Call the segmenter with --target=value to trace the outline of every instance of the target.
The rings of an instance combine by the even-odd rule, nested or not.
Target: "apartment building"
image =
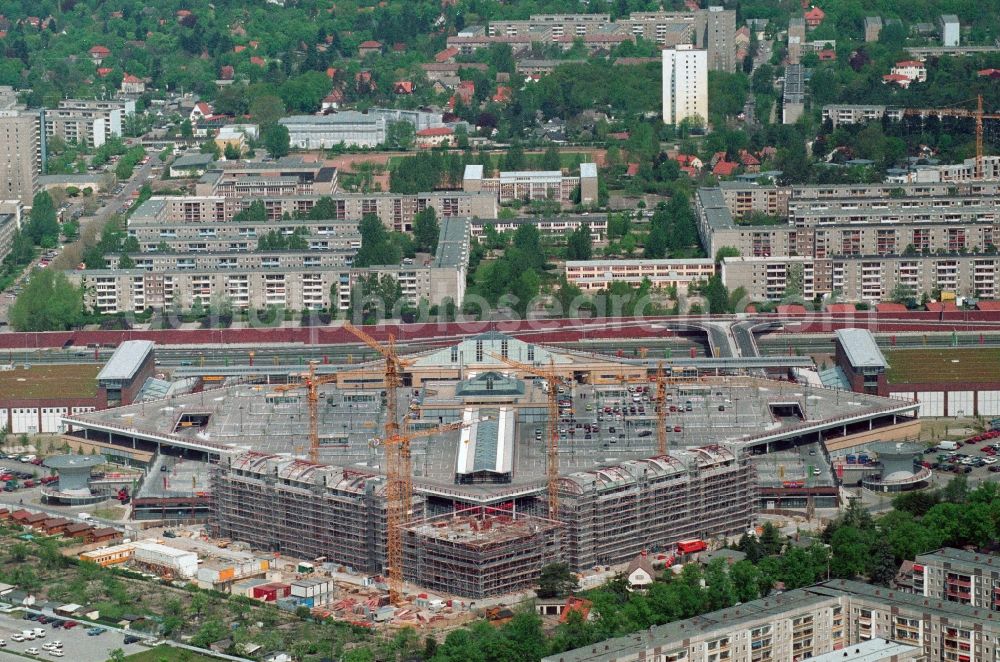
[[[291,147],[302,149],[329,149],[342,144],[349,147],[375,147],[385,143],[388,127],[395,122],[407,122],[413,125],[415,130],[456,125],[443,123],[442,114],[415,110],[373,108],[365,112],[349,110],[323,115],[301,115],[282,118],[279,122],[288,129]]]
[[[337,168],[318,162],[308,162],[298,157],[289,157],[272,162],[220,161],[211,165],[195,186],[195,195],[246,198],[275,197],[305,195],[331,195],[337,192]]]
[[[806,25],[804,17],[790,17],[787,33],[787,42],[789,63],[794,64],[799,64],[803,53],[803,47],[806,37]]]
[[[708,54],[705,50],[696,49],[689,45],[679,45],[672,49],[663,49],[662,54],[662,110],[664,124],[678,124],[687,118],[698,118],[703,124],[708,118],[708,88],[707,84]]]
[[[120,138],[123,134],[123,125],[127,116],[135,113],[135,100],[92,100],[66,99],[60,101],[56,109],[41,110],[41,118],[44,123],[46,140],[57,137],[68,143],[72,143],[92,148],[99,147],[114,138]]]
[[[16,201],[4,201],[0,203],[0,262],[2,262],[10,251],[12,247],[14,238],[20,227],[21,215],[22,210],[20,202]]]
[[[20,110],[2,110],[0,114],[0,200],[18,200],[22,205],[31,206],[37,187],[37,177],[41,169],[41,155],[39,141],[39,114]]]
[[[985,554],[952,548],[943,548],[917,557],[912,567],[912,586],[915,593],[927,597],[975,607],[992,612],[1000,612],[1000,556]]]
[[[606,214],[579,214],[575,215],[561,215],[549,218],[537,217],[520,217],[509,219],[482,219],[476,218],[470,219],[470,233],[473,238],[480,239],[485,236],[488,225],[498,232],[514,232],[523,224],[530,224],[535,226],[540,234],[554,236],[564,240],[566,235],[577,230],[584,225],[588,226],[592,240],[596,242],[603,241],[607,235],[608,220]]]
[[[939,291],[965,297],[988,299],[1000,299],[1000,257],[979,255],[933,256],[929,257],[863,255],[846,257],[821,258],[794,256],[724,258],[720,271],[724,283],[731,289],[743,286],[751,299],[778,300],[793,293],[809,300],[818,295],[836,294],[841,298],[851,301],[877,302],[892,297],[900,287],[918,297],[924,293]]]
[[[863,661],[982,662],[1000,660],[1000,621],[993,619],[989,611],[847,580],[836,580],[775,595],[682,621],[654,627],[641,632],[546,657],[542,662],[631,662],[644,659],[671,662],[762,662],[803,659]]]
[[[306,215],[322,197],[329,197],[333,210],[331,222],[346,221],[357,223],[367,214],[375,214],[390,229],[398,231],[411,231],[414,215],[426,208],[433,208],[439,219],[456,217],[496,219],[498,207],[496,196],[488,193],[441,191],[437,192],[410,194],[376,193],[341,193],[330,196],[307,195],[259,198],[255,200],[221,196],[154,196],[135,210],[129,220],[129,226],[159,224],[166,228],[192,224],[223,224],[231,222],[234,216],[258,201],[264,205],[268,223]]]
[[[824,121],[829,120],[835,129],[840,124],[848,124],[865,123],[873,121],[881,121],[883,117],[896,121],[900,121],[904,113],[904,108],[879,105],[849,104],[830,104],[822,106],[822,117]]]
[[[785,70],[785,79],[783,87],[782,106],[782,124],[795,124],[804,113],[806,92],[804,67],[800,64],[789,64]]]
[[[648,279],[654,288],[665,288],[669,287],[684,288],[694,283],[707,280],[715,274],[715,264],[713,259],[638,259],[604,260],[567,261],[565,265],[565,273],[567,280],[585,291],[593,291],[606,290],[613,282],[622,282],[637,286]]]
[[[962,163],[956,164],[930,165],[913,165],[903,170],[888,171],[886,178],[886,183],[926,183],[949,182],[966,182],[982,180],[1000,180],[1000,156],[984,156],[981,161],[982,177],[977,175],[977,160],[973,158],[965,159]]]
[[[431,305],[439,305],[450,299],[460,306],[464,299],[469,250],[468,222],[464,219],[443,219],[436,255],[424,264],[373,266],[365,269],[349,266],[355,251],[285,251],[239,254],[161,254],[132,256],[136,268],[116,270],[121,258],[109,256],[111,268],[70,272],[70,278],[85,289],[85,303],[88,308],[106,314],[150,309],[189,309],[196,300],[206,307],[219,300],[226,300],[236,309],[260,310],[273,306],[292,310],[349,309],[351,289],[361,278],[373,273],[392,275],[400,283],[405,298],[414,306],[426,299]]]
[[[595,204],[598,199],[598,176],[596,163],[582,163],[579,176],[564,175],[561,171],[501,171],[497,177],[488,177],[484,175],[483,166],[472,164],[466,166],[463,177],[463,192],[471,194],[490,193],[501,203],[516,201],[554,200],[566,203],[571,202],[574,191],[579,187],[581,204]]]
[[[464,30],[447,41],[466,55],[495,43],[509,43],[515,51],[527,50],[532,42],[558,42],[568,47],[578,38],[591,50],[599,48],[603,40],[609,45],[627,40],[643,39],[667,48],[693,43],[696,47],[707,50],[708,69],[733,72],[736,67],[735,55],[736,11],[715,6],[691,12],[634,12],[628,16],[612,20],[609,14],[563,14],[533,15],[526,20],[492,20],[486,28],[473,26]]]
[[[898,185],[851,185],[798,187],[748,186],[736,183],[698,191],[696,209],[703,244],[712,256],[725,246],[737,249],[742,257],[727,259],[721,273],[730,287],[745,286],[752,297],[775,299],[790,291],[808,296],[838,292],[850,300],[876,301],[893,293],[897,285],[912,289],[915,295],[941,290],[964,296],[995,298],[999,293],[996,286],[997,247],[1000,240],[1000,208],[996,200],[1000,182],[971,182]],[[777,223],[751,225],[748,217],[756,211],[780,217]],[[785,283],[789,270],[795,277],[790,288]]]
[[[141,252],[218,253],[256,251],[260,238],[272,232],[286,236],[294,234],[304,235],[309,251],[355,251],[360,248],[361,239],[357,221],[313,221],[296,219],[271,221],[265,224],[218,222],[169,222],[146,218],[138,220],[131,218],[128,225],[128,234],[138,240]]]

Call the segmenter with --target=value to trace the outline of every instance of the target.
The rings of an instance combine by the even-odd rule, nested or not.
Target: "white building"
[[[686,118],[697,117],[706,123],[708,116],[708,100],[707,77],[708,66],[707,51],[695,49],[689,45],[679,45],[672,49],[663,50],[662,86],[663,102],[663,121],[667,124],[677,124]]]
[[[654,288],[685,287],[693,283],[707,280],[715,274],[715,264],[712,258],[693,258],[689,259],[628,259],[573,261],[567,261],[565,265],[565,274],[568,281],[586,291],[597,291],[607,289],[614,282],[624,282],[638,287],[647,278]]]
[[[942,45],[945,47],[958,47],[960,44],[960,23],[958,17],[952,14],[939,16],[939,27],[941,31]]]

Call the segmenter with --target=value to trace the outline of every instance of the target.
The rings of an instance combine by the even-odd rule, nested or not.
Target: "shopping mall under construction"
[[[911,439],[919,433],[918,403],[764,377],[763,373],[663,376],[657,363],[532,344],[489,331],[451,346],[401,357],[395,422],[416,435],[409,444],[412,492],[401,531],[405,580],[442,593],[478,598],[531,588],[542,566],[558,559],[578,571],[631,561],[640,551],[661,552],[688,538],[720,539],[745,532],[765,505],[836,488],[827,453],[879,441]],[[372,576],[386,571],[388,521],[386,420],[389,401],[385,360],[349,366],[320,366],[311,380],[293,375],[289,383],[272,384],[267,377],[242,376],[216,388],[66,417],[67,439],[85,452],[90,448],[132,464],[148,465],[161,453],[211,463],[211,528],[214,535],[247,542],[255,548],[305,559],[323,559]],[[815,460],[797,476],[767,469],[766,458],[808,446],[818,449]],[[559,376],[556,472],[549,473],[550,382],[538,375],[547,372]]]

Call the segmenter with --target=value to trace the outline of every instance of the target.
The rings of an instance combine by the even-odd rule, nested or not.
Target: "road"
[[[146,164],[136,168],[131,178],[126,182],[122,192],[105,199],[104,205],[96,210],[93,215],[85,215],[80,218],[80,238],[63,246],[58,256],[54,258],[48,268],[67,270],[75,268],[76,264],[70,263],[66,257],[68,247],[81,244],[88,228],[96,226],[101,229],[111,216],[122,211],[125,204],[144,183],[154,167],[160,163],[159,153],[153,152]],[[16,280],[8,292],[0,295],[0,325],[9,321],[9,309],[15,299],[9,295],[9,291],[23,288],[31,274],[38,266],[41,255],[28,265]]]

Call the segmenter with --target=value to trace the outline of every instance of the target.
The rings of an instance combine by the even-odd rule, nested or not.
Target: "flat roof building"
[[[680,44],[671,49],[663,49],[662,54],[662,115],[664,123],[677,125],[686,119],[700,122],[703,129],[707,124],[708,118],[708,51],[695,49],[691,45]]]
[[[519,201],[553,200],[567,204],[571,202],[574,194],[578,189],[581,204],[596,204],[598,200],[598,175],[596,163],[582,163],[580,167],[580,176],[565,175],[560,171],[501,171],[496,177],[485,174],[482,165],[472,164],[466,166],[463,178],[463,191],[467,193],[476,193],[487,192],[495,195],[499,203]]]

